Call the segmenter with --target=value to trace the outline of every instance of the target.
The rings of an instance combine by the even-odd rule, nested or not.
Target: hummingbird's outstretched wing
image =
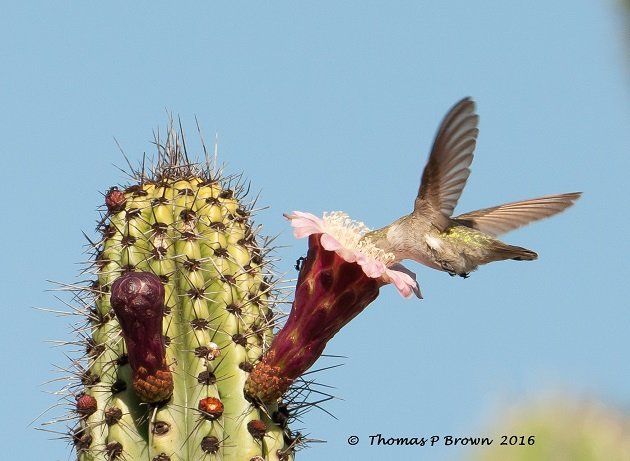
[[[577,199],[581,196],[580,192],[545,196],[537,198],[505,204],[494,207],[482,209],[463,214],[453,218],[457,222],[485,233],[496,236],[518,228],[531,222],[552,216],[564,210],[574,204]]]
[[[414,211],[423,214],[432,210],[425,210],[428,205],[435,211],[440,211],[444,218],[437,225],[444,228],[448,225],[448,219],[452,214],[470,173],[470,165],[472,161],[478,133],[478,117],[475,113],[475,102],[470,98],[465,98],[452,107],[444,119],[436,135],[428,161],[424,169],[418,194],[415,203]]]

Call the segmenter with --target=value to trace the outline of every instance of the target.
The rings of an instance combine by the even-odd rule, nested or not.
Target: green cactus
[[[78,422],[71,432],[79,461],[137,461],[236,460],[240,461],[289,460],[301,439],[287,428],[286,407],[279,399],[264,405],[245,397],[243,390],[246,378],[272,340],[273,329],[278,316],[273,278],[265,261],[268,250],[250,223],[251,208],[242,203],[242,186],[220,176],[209,164],[202,167],[188,161],[181,135],[171,130],[164,144],[157,142],[159,156],[151,173],[133,172],[134,183],[126,187],[111,188],[104,197],[107,208],[98,227],[103,239],[93,244],[94,256],[90,269],[96,278],[87,287],[74,288],[88,314],[88,324],[82,331],[88,358],[77,362],[80,383],[70,390],[75,399],[73,411]]]
[[[554,461],[560,460],[583,461],[630,461],[630,419],[626,413],[605,406],[599,402],[587,400],[574,400],[564,396],[554,395],[528,405],[513,408],[493,424],[493,428],[485,430],[490,434],[497,434],[492,445],[476,449],[467,454],[461,459],[473,461]]]
[[[394,256],[376,248],[366,235],[368,227],[337,211],[320,218],[300,211],[287,216],[298,238],[309,236],[309,252],[301,269],[289,318],[274,340],[279,294],[266,259],[269,250],[267,240],[261,243],[250,221],[252,209],[242,203],[242,186],[227,181],[207,163],[203,168],[187,159],[182,136],[171,129],[164,145],[157,141],[159,159],[150,173],[133,172],[134,183],[122,188],[112,187],[105,196],[106,210],[98,227],[103,238],[92,244],[93,256],[89,271],[96,277],[88,286],[70,286],[81,306],[73,308],[89,320],[79,331],[87,356],[75,362],[79,384],[66,389],[73,398],[72,413],[78,424],[70,430],[79,461],[196,461],[200,460],[245,461],[289,461],[307,439],[287,428],[290,421],[332,396],[314,390],[302,376],[321,355],[328,341],[377,297],[380,287],[392,283],[403,297],[421,296],[415,275],[399,264],[391,264]],[[305,401],[314,391],[317,401]]]

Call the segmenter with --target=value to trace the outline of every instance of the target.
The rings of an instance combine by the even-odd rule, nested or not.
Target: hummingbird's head
[[[361,241],[367,243],[365,244],[370,244],[386,253],[390,253],[392,249],[391,244],[387,237],[388,231],[390,226],[386,226],[386,227],[372,231],[366,233],[361,239]]]

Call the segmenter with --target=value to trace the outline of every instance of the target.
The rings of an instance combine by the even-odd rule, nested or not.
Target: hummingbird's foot
[[[465,279],[469,277],[470,276],[470,272],[457,272],[453,265],[446,261],[442,260],[440,261],[439,261],[441,269],[446,272],[452,277],[457,276],[459,276]]]
[[[441,269],[446,272],[452,277],[459,275],[454,268],[449,262],[442,260],[440,261],[439,261]]]

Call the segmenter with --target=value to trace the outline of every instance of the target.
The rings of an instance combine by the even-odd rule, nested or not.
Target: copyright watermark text
[[[415,436],[409,437],[395,437],[384,435],[380,433],[367,436],[367,443],[371,446],[476,446],[488,446],[494,444],[508,446],[531,446],[535,444],[535,435],[502,435],[496,439],[493,437],[458,437],[450,435]],[[356,445],[360,443],[359,437],[355,435],[350,435],[347,440],[348,445]]]

